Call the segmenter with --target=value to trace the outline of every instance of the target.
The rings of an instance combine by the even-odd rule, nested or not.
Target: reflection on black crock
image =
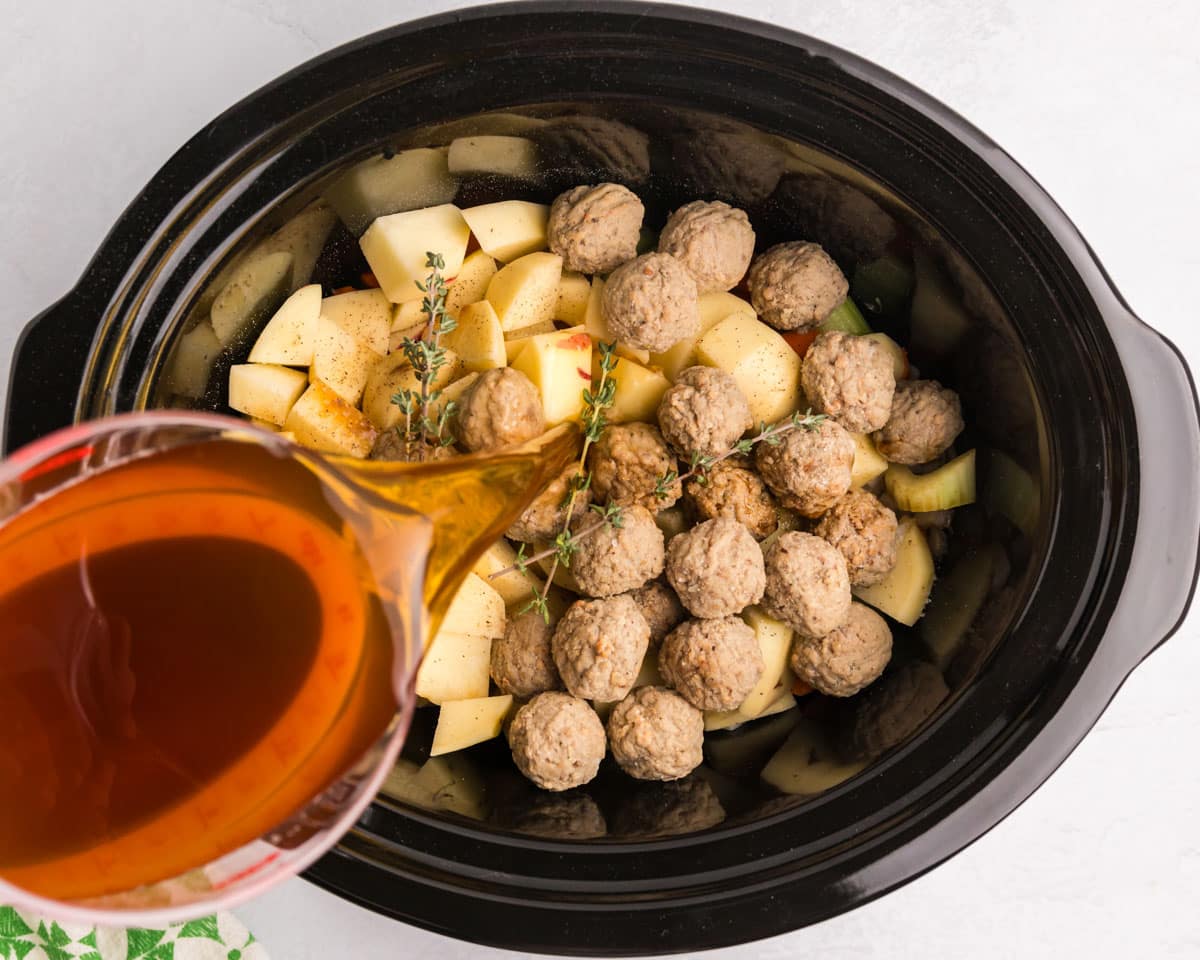
[[[595,801],[588,793],[579,790],[561,794],[554,794],[531,790],[516,802],[496,808],[492,822],[515,832],[542,838],[565,840],[583,840],[600,838],[607,834],[608,829],[604,815]]]
[[[595,116],[573,115],[554,119],[535,133],[542,152],[543,162],[556,184],[563,185],[609,181],[631,186],[643,183],[650,177],[649,139],[646,134],[622,122]]]
[[[712,787],[702,778],[693,775],[683,780],[660,783],[640,783],[634,787],[627,800],[616,810],[612,831],[615,836],[643,838],[665,837],[691,833],[711,828],[724,821],[726,813]]]

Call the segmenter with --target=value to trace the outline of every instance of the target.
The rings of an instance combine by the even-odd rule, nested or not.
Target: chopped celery
[[[939,356],[951,353],[965,335],[972,322],[962,306],[957,292],[928,254],[918,250],[914,254],[916,283],[911,306],[911,346],[914,350]]]
[[[851,295],[857,303],[861,304],[864,312],[873,316],[901,316],[906,313],[913,288],[913,272],[910,266],[893,255],[887,255],[874,260],[858,265],[851,281]]]
[[[822,332],[839,331],[851,334],[860,335],[871,333],[870,328],[862,314],[851,298],[847,297],[840,305],[833,310],[829,316],[818,328]]]
[[[966,633],[986,600],[996,566],[1004,560],[1001,546],[989,543],[964,555],[951,570],[940,578],[930,601],[929,607],[919,625],[919,634],[933,656],[935,664],[944,671],[961,646]]]
[[[858,599],[903,624],[911,626],[921,617],[934,580],[933,559],[924,534],[910,517],[900,521],[896,564],[884,580],[872,586],[854,588],[853,593]]]
[[[889,466],[885,475],[886,488],[901,510],[918,513],[946,510],[972,503],[976,500],[976,456],[974,448],[933,471],[922,475],[915,475],[905,466],[896,463]]]

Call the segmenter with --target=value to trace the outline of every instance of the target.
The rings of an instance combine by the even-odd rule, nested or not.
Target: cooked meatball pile
[[[719,201],[710,202],[696,201],[683,206],[670,215],[659,237],[659,251],[673,256],[684,265],[693,276],[699,293],[730,290],[737,285],[748,269],[754,251],[755,235],[747,215],[741,210]]]
[[[550,249],[562,257],[565,268],[585,274],[606,274],[635,257],[644,211],[641,201],[631,190],[618,184],[604,183],[595,186],[579,186],[560,195],[551,206],[547,228],[547,239]]]
[[[525,134],[538,154],[541,184],[554,183],[543,248],[523,273],[515,258],[484,244],[450,283],[457,299],[478,299],[488,334],[456,343],[441,394],[428,398],[446,414],[441,422],[383,428],[395,416],[383,391],[413,375],[394,354],[365,369],[361,409],[338,409],[325,425],[289,415],[273,424],[318,449],[338,454],[348,447],[380,460],[434,460],[504,451],[545,435],[549,420],[572,418],[580,454],[531,497],[475,571],[496,586],[458,609],[478,612],[480,631],[463,630],[459,640],[491,641],[486,676],[482,645],[443,676],[418,679],[420,696],[439,703],[467,688],[453,670],[470,671],[471,699],[493,696],[478,725],[440,732],[473,744],[504,729],[517,771],[515,795],[494,794],[495,818],[526,832],[555,837],[647,836],[703,829],[724,819],[720,739],[739,726],[779,714],[780,742],[795,743],[804,728],[785,720],[797,697],[807,696],[806,723],[846,720],[812,757],[823,763],[839,736],[842,761],[875,757],[909,735],[948,694],[943,674],[930,663],[906,662],[919,639],[961,665],[965,643],[934,616],[917,633],[899,633],[895,663],[889,615],[909,625],[934,576],[972,556],[984,528],[1008,522],[978,509],[962,512],[965,458],[938,477],[925,476],[952,457],[965,425],[958,393],[916,372],[888,336],[843,333],[849,290],[895,330],[921,264],[888,212],[832,176],[786,172],[780,143],[740,124],[679,115],[655,153],[646,134],[617,121],[579,115],[536,121]],[[698,195],[661,219],[637,192],[668,154],[677,162],[672,175]],[[633,778],[631,813],[618,815],[575,789],[596,777],[603,761]],[[948,335],[935,353],[916,336],[914,363],[963,376],[964,353]],[[1010,551],[997,550],[986,579],[985,611],[1010,587]],[[794,239],[772,243],[790,217]],[[732,769],[754,766],[739,755]]]
[[[635,348],[658,352],[665,351],[682,339],[698,335],[700,323],[697,285],[690,272],[680,261],[666,253],[650,253],[636,258],[613,271],[603,289],[602,312],[609,331],[619,340]]]

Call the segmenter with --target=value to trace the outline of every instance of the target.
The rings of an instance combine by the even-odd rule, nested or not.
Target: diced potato
[[[907,353],[898,343],[886,334],[881,333],[866,334],[865,339],[872,340],[879,343],[891,357],[894,376],[897,381],[909,378],[910,368]]]
[[[443,810],[481,821],[487,816],[485,780],[466,755],[460,753],[430,758],[423,766],[401,758],[389,773],[381,789],[381,794],[429,810]]]
[[[392,323],[393,306],[380,289],[368,289],[348,292],[325,298],[321,304],[321,315],[335,322],[379,355],[387,354],[389,334]]]
[[[506,623],[505,603],[501,595],[478,574],[469,573],[450,604],[439,631],[475,635],[495,639],[503,636]]]
[[[699,296],[700,327],[696,337],[681,340],[663,353],[651,355],[650,361],[661,369],[670,380],[674,381],[682,370],[698,364],[696,344],[700,337],[721,321],[734,314],[741,314],[751,319],[758,318],[750,303],[731,293],[723,292],[712,292]]]
[[[537,576],[530,571],[525,576],[515,570],[493,578],[491,575],[513,566],[516,561],[516,550],[508,541],[503,539],[498,541],[489,548],[473,568],[475,573],[481,577],[500,594],[509,609],[521,606],[530,599],[534,590],[540,590],[544,584],[544,579]]]
[[[504,719],[512,707],[513,699],[511,695],[497,696],[442,702],[430,753],[433,757],[463,749],[496,737],[500,734]]]
[[[486,298],[493,306],[505,331],[513,331],[552,320],[557,304],[557,294],[562,265],[561,257],[549,253],[540,252],[528,254],[508,264],[497,273],[489,283]]]
[[[768,705],[755,719],[762,719],[787,712],[796,706],[796,697],[788,686],[776,688]],[[790,682],[790,672],[785,674],[785,678]]]
[[[449,283],[445,302],[446,312],[454,317],[458,317],[462,309],[470,304],[485,299],[489,283],[497,271],[495,260],[482,250],[477,250],[468,255],[464,260],[461,268]],[[417,301],[417,309],[421,310],[420,301]]]
[[[172,354],[167,376],[167,381],[170,389],[181,396],[196,400],[200,399],[206,393],[213,368],[222,350],[222,346],[209,322],[205,321],[181,336]]]
[[[447,166],[447,151],[443,148],[421,148],[398,152],[390,157],[374,156],[354,166],[326,191],[325,197],[351,233],[358,236],[375,219],[391,214],[449,203],[453,200],[458,188],[457,179],[449,174]]]
[[[489,302],[484,300],[467,306],[460,311],[455,329],[441,337],[442,344],[458,354],[467,370],[480,371],[505,366],[507,361],[504,339],[499,320]]]
[[[278,424],[265,420],[251,417],[250,423],[255,427],[275,433],[280,433],[281,429]],[[307,378],[305,378],[305,385],[307,385]]]
[[[777,688],[787,669],[792,639],[792,630],[784,624],[768,615],[759,607],[753,605],[743,612],[742,618],[754,631],[763,657],[764,669],[757,683],[737,709],[744,719],[752,719],[758,716],[772,703],[779,698]]]
[[[323,383],[312,382],[292,408],[283,425],[285,431],[293,434],[297,443],[324,452],[363,458],[369,453],[377,436],[376,430],[362,412],[344,400]]]
[[[256,341],[249,355],[249,361],[253,363],[270,363],[294,366],[309,366],[313,360],[317,327],[322,305],[321,288],[319,284],[309,284],[294,292],[275,313]]]
[[[602,309],[602,295],[605,282],[602,277],[593,277],[582,320],[584,328],[595,342],[614,342],[616,339],[610,331]],[[644,367],[650,363],[650,352],[643,349],[633,347],[623,342],[617,341],[615,354],[630,359]]]
[[[657,408],[665,392],[670,388],[671,384],[660,371],[648,368],[625,358],[618,358],[610,376],[616,380],[617,386],[612,405],[605,415],[610,423],[623,423],[633,421],[655,421]],[[599,353],[593,359],[592,375],[593,382],[598,384],[601,373]]]
[[[305,391],[308,379],[304,372],[273,364],[240,364],[230,367],[228,404],[235,410],[248,416],[277,425],[282,425],[296,402]]]
[[[972,449],[927,474],[915,475],[906,465],[892,464],[884,475],[887,490],[901,510],[918,513],[946,510],[976,502],[976,463],[975,450]]]
[[[293,258],[289,253],[278,252],[249,261],[240,267],[217,295],[210,310],[210,322],[217,339],[223,346],[233,343],[267,313],[276,309],[287,296]]]
[[[452,277],[458,274],[464,262],[470,231],[458,208],[452,203],[378,217],[360,238],[360,245],[368,263],[387,298],[396,304],[424,297],[417,284],[424,283],[430,272],[427,262],[428,252],[439,253],[444,260],[443,276]]]
[[[910,518],[903,518],[899,525],[896,565],[883,581],[873,586],[854,588],[853,592],[858,599],[903,624],[911,626],[920,618],[930,594],[934,579],[934,564],[924,533]]]
[[[951,570],[939,579],[926,612],[919,622],[918,632],[933,656],[934,663],[944,671],[960,648],[967,632],[989,594],[995,565],[1005,563],[1002,546],[990,544],[968,553],[960,559]]]
[[[631,689],[647,686],[666,686],[658,666],[658,649],[651,648],[643,659],[638,675],[635,679]],[[605,722],[612,710],[621,701],[593,701],[592,706]]]
[[[860,488],[886,472],[889,466],[888,461],[878,452],[872,439],[869,434],[852,434],[855,444],[855,455],[852,467],[851,482],[852,488]]]
[[[421,385],[403,353],[397,352],[376,360],[368,375],[362,398],[362,409],[370,421],[380,430],[395,427],[403,418],[399,408],[392,402],[392,397],[403,390],[419,390]],[[447,350],[445,364],[433,379],[432,389],[442,389],[461,377],[463,370],[462,362],[453,351]]]
[[[950,353],[965,336],[971,325],[971,320],[961,304],[961,298],[928,253],[919,248],[914,250],[915,287],[910,308],[912,346],[920,351],[940,356]]]
[[[256,257],[281,252],[292,255],[291,275],[288,289],[295,289],[309,283],[318,259],[337,217],[334,211],[321,199],[311,203],[295,215],[257,245],[250,255]]]
[[[489,691],[491,639],[487,637],[455,633],[441,630],[430,643],[417,674],[415,685],[415,693],[434,703],[487,697]]]
[[[553,319],[573,325],[585,323],[592,286],[584,275],[573,271],[563,270],[558,289],[557,303]]]
[[[865,768],[865,763],[842,763],[824,733],[810,720],[800,719],[789,737],[763,769],[761,776],[764,781],[784,793],[799,795],[809,795],[821,793],[851,778]]]
[[[551,426],[580,417],[584,405],[583,392],[591,383],[592,356],[592,340],[585,332],[562,331],[533,336],[511,364],[513,368],[525,374],[540,391],[546,425]]]
[[[801,396],[799,382],[801,359],[788,345],[778,332],[740,310],[726,317],[701,336],[696,345],[697,358],[700,363],[721,369],[731,374],[747,398],[755,422],[774,423],[796,412]]]
[[[512,136],[473,136],[457,138],[450,143],[448,158],[449,171],[455,175],[478,174],[490,174],[528,180],[537,179],[537,149],[533,141],[527,138]]]
[[[507,200],[463,209],[462,214],[483,251],[500,262],[507,263],[546,247],[546,233],[549,210],[548,205],[516,200]]]
[[[322,382],[350,404],[358,404],[371,371],[380,358],[378,353],[351,333],[341,322],[323,314],[318,321],[312,365],[309,370],[311,379]]]

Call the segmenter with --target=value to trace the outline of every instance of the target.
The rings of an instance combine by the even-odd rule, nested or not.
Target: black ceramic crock
[[[1175,348],[1132,315],[1071,223],[1029,176],[976,128],[900,79],[843,51],[777,28],[708,12],[652,5],[547,3],[469,9],[380,32],[319,57],[253,94],[211,123],[173,157],[124,213],[74,290],[28,325],[17,350],[6,417],[8,450],[73,420],[154,403],[162,365],[216,270],[331,171],[427,125],[498,109],[605,115],[651,134],[650,205],[664,208],[705,186],[753,208],[764,237],[797,209],[774,181],[770,198],[757,195],[745,130],[768,134],[801,148],[782,183],[811,169],[860,186],[872,203],[847,210],[883,210],[941,259],[972,319],[967,336],[950,359],[914,357],[961,390],[980,442],[1005,449],[1038,492],[1036,515],[1024,531],[1007,530],[1012,568],[984,645],[929,722],[854,778],[816,797],[760,799],[719,826],[667,838],[551,839],[397,803],[377,803],[338,848],[309,871],[310,880],[372,909],[449,935],[511,948],[583,954],[662,953],[737,943],[794,929],[862,904],[919,875],[982,835],[1033,792],[1086,734],[1132,669],[1180,624],[1194,586],[1200,530],[1200,429],[1191,377]],[[853,237],[838,257],[849,270],[857,253]],[[594,149],[602,168],[619,150]],[[700,141],[717,151],[697,159]]]

